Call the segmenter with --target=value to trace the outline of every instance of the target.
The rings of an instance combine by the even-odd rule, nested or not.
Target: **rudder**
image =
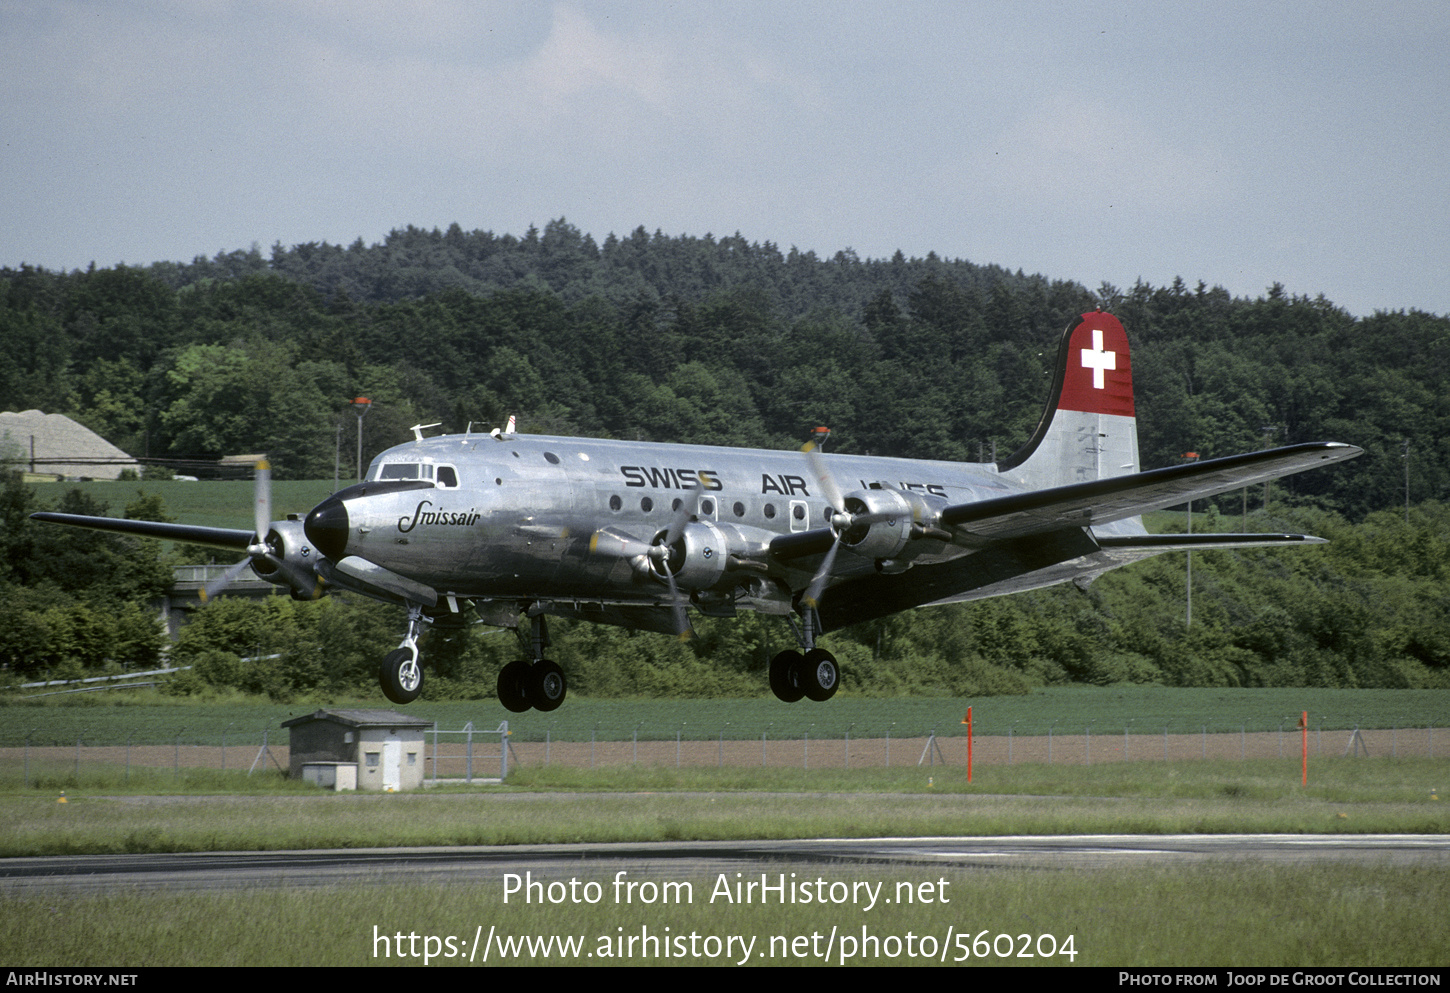
[[[1139,472],[1138,446],[1128,339],[1120,321],[1111,314],[1097,311],[1084,314],[1065,331],[1059,346],[1053,390],[1037,428],[1027,443],[1010,457],[997,463],[998,471],[1034,490]]]

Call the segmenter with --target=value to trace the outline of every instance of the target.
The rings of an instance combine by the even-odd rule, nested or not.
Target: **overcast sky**
[[[1356,314],[1408,307],[1450,314],[1450,3],[1426,2],[1265,3],[681,2],[346,2],[187,0],[0,0],[0,175],[0,265],[64,268],[173,260],[277,243],[374,241],[405,225],[517,233],[561,216],[598,240],[642,226],[670,234],[733,234],[829,256],[848,246],[865,258],[936,253],[1087,284],[1202,280],[1253,297],[1278,280],[1293,294],[1323,295]]]

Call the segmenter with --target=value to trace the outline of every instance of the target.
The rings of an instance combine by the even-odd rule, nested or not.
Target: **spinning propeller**
[[[828,524],[833,533],[834,539],[821,564],[802,598],[802,604],[811,609],[818,608],[820,597],[830,576],[835,558],[842,544],[847,543],[847,536],[851,535],[851,545],[859,542],[872,525],[890,520],[898,516],[896,512],[870,512],[857,500],[858,508],[854,513],[825,465],[819,445],[813,440],[801,448],[810,463],[812,474],[820,484],[821,490],[833,511]]]
[[[206,584],[198,594],[204,603],[218,595],[234,582],[245,568],[256,563],[266,563],[265,572],[282,571],[295,593],[302,593],[314,598],[321,594],[321,584],[315,574],[286,562],[280,549],[274,549],[269,543],[272,530],[271,472],[269,463],[264,459],[256,463],[253,507],[254,511],[254,531],[252,540],[246,547],[247,557],[229,567],[221,577]]]
[[[676,569],[671,564],[671,558],[683,552],[675,547],[680,541],[694,509],[695,488],[689,488],[679,501],[679,505],[668,529],[652,543],[646,543],[606,528],[595,532],[590,538],[590,552],[614,558],[634,559],[643,558],[652,563],[653,569],[664,577],[669,588],[675,632],[681,641],[689,640],[694,634],[689,622],[685,603],[675,578]]]

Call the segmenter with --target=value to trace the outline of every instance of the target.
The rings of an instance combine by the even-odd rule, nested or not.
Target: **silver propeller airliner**
[[[787,617],[801,649],[781,652],[770,663],[770,687],[782,701],[829,699],[840,681],[836,660],[815,641],[824,632],[914,607],[970,600],[1093,578],[1106,570],[1167,551],[1313,543],[1322,539],[1290,534],[1149,535],[1141,514],[1358,456],[1360,448],[1320,441],[1140,472],[1128,339],[1118,319],[1095,311],[1073,322],[1061,338],[1052,393],[1032,438],[1006,461],[976,464],[822,453],[814,443],[797,452],[525,435],[508,429],[429,437],[415,427],[415,440],[385,450],[372,461],[365,481],[335,493],[302,518],[271,521],[269,471],[258,465],[255,528],[250,531],[39,512],[37,520],[231,548],[246,555],[216,586],[221,588],[245,567],[303,599],[335,588],[402,605],[409,615],[406,635],[379,667],[382,691],[400,705],[416,699],[425,679],[417,642],[426,622],[456,619],[471,607],[484,623],[518,629],[529,654],[501,669],[498,698],[511,711],[556,709],[567,695],[566,673],[546,656],[549,615],[689,635],[689,610],[721,618],[749,609]]]

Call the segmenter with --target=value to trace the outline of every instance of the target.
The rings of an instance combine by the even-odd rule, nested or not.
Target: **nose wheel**
[[[388,654],[382,662],[379,675],[381,687],[385,696],[395,704],[405,705],[415,700],[421,692],[424,680],[423,670],[417,655],[417,648],[399,648]]]
[[[384,695],[393,703],[403,705],[413,702],[420,694],[425,680],[417,641],[425,619],[421,605],[409,604],[409,624],[407,633],[400,646],[384,658],[379,668],[379,682]]]

